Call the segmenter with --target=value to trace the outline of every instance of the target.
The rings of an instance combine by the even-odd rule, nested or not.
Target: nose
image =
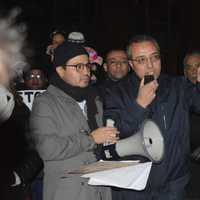
[[[120,68],[122,63],[120,62],[116,62],[116,67]]]
[[[152,63],[151,59],[148,58],[147,61],[147,68],[152,69],[153,67],[153,61]]]
[[[89,77],[90,73],[90,68],[89,68],[85,66],[83,69],[83,71],[82,71],[84,75],[88,75]]]

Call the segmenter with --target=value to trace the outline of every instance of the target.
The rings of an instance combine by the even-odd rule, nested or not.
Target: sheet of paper
[[[117,187],[122,188],[137,190],[143,190],[146,186],[147,181],[148,179],[152,164],[151,162],[146,162],[148,163],[144,163],[136,164],[131,166],[119,168],[108,170],[92,173],[86,174],[81,177],[88,178],[89,178],[88,184],[93,185],[113,186]]]
[[[108,170],[119,168],[131,166],[138,164],[139,162],[138,160],[132,161],[102,161],[102,160],[100,161],[86,165],[84,165],[77,169],[69,171],[66,171],[66,174],[86,174],[96,172]]]

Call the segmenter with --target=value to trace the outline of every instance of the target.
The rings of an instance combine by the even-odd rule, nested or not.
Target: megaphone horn
[[[161,162],[163,158],[164,154],[164,139],[159,128],[155,122],[152,120],[148,119],[143,122],[143,123],[139,131],[133,135],[127,138],[118,141],[115,145],[115,150],[117,154],[119,157],[123,157],[133,155],[140,155],[146,157],[150,160],[155,163]],[[108,149],[104,151],[108,151],[109,147]],[[111,151],[109,155],[112,154]],[[108,156],[108,152],[104,152],[107,153]]]

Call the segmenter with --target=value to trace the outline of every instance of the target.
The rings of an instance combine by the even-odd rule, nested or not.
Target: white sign
[[[45,91],[47,90],[20,90],[18,91],[19,95],[23,98],[23,101],[30,110],[32,110],[32,106],[34,99],[37,95],[41,94]]]

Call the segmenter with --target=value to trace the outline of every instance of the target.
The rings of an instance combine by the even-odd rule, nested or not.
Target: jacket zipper
[[[163,120],[165,131],[167,129],[166,118],[166,116],[164,110],[164,106],[162,104],[161,108],[163,113]]]

